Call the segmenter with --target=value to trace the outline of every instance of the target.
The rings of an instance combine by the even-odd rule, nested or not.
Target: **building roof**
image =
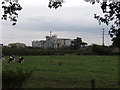
[[[23,43],[9,43],[8,45],[18,44],[21,45],[26,45]]]
[[[61,40],[71,40],[71,39],[59,38],[56,39]]]

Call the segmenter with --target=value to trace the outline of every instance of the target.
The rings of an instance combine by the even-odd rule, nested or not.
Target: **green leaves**
[[[103,13],[105,13],[107,8],[107,2],[103,2],[101,7],[103,11]]]
[[[11,0],[9,1],[8,1],[4,2],[6,1],[2,2],[2,7],[4,10],[4,14],[3,14],[1,19],[4,20],[10,20],[12,23],[12,25],[16,25],[17,20],[18,16],[17,10],[18,11],[22,10],[22,6],[21,8],[20,4],[18,4],[18,3]]]
[[[98,20],[99,24],[104,23],[107,25],[113,24],[110,26],[109,34],[112,39],[112,40],[114,44],[114,46],[115,46],[119,47],[118,46],[120,47],[120,44],[120,43],[118,43],[116,43],[120,41],[120,37],[119,39],[120,35],[120,31],[119,33],[120,25],[120,2],[108,2],[110,3],[106,2],[104,2],[101,4],[101,8],[103,12],[104,16],[105,17],[102,17],[98,15],[94,14],[94,18]],[[118,44],[119,44],[119,45],[116,45]]]
[[[53,8],[57,9],[58,7],[62,7],[63,0],[49,0],[49,2],[48,6],[50,9]]]
[[[100,3],[102,3],[99,5],[101,5],[102,13],[103,11],[103,16],[98,15],[94,14],[94,18],[98,21],[99,25],[101,25],[103,23],[107,25],[107,26],[110,25],[110,27],[109,34],[112,39],[113,43],[113,45],[119,47],[120,49],[120,43],[118,43],[120,40],[120,30],[119,32],[120,28],[120,2],[118,1],[108,0],[110,1],[106,0],[103,0],[100,2],[100,0],[84,0],[87,2],[91,2],[89,3],[95,4],[95,2]]]
[[[87,43],[83,42],[81,38],[77,37],[76,40],[75,38],[73,42],[72,40],[72,44],[71,47],[73,47],[75,49],[79,49],[83,46],[87,45]]]
[[[7,69],[2,72],[2,81],[3,89],[8,89],[12,88],[10,89],[17,88],[22,88],[22,86],[27,79],[31,76],[33,71],[25,70],[24,70],[21,68],[16,68],[15,72],[14,70],[11,70],[7,68]]]

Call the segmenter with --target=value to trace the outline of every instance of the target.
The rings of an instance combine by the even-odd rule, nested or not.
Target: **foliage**
[[[53,55],[61,55],[59,56],[68,55],[97,55],[95,54],[104,55],[118,55],[119,51],[114,52],[114,48],[113,47],[103,46],[98,45],[95,45],[91,46],[87,46],[84,48],[76,49],[72,47],[67,48],[55,49],[49,49],[35,48],[30,47],[22,48],[10,48],[6,47],[2,48],[2,53],[5,55],[10,55],[8,56],[13,55],[18,55],[22,56],[29,55],[50,55],[48,56]],[[93,49],[94,47],[94,51]]]
[[[103,9],[104,17],[98,16],[95,14],[95,20],[96,18],[99,22],[100,25],[101,23],[101,22],[106,24],[107,25],[111,24],[109,23],[112,22],[114,23],[112,24],[110,29],[109,32],[110,35],[112,39],[113,43],[113,45],[120,48],[120,41],[119,43],[120,39],[120,2],[110,2],[112,3],[103,2],[101,5],[101,6],[102,11]],[[109,11],[108,9],[109,7]]]
[[[10,19],[10,20],[12,23],[12,25],[16,25],[17,20],[18,16],[17,10],[18,11],[20,11],[22,8],[18,2],[13,0],[6,0],[2,2],[2,7],[4,10],[4,14],[3,14],[1,19],[4,20]]]
[[[5,89],[10,89],[17,88],[21,88],[22,86],[29,77],[31,76],[32,72],[33,71],[25,70],[24,70],[20,68],[16,68],[16,70],[14,71],[7,68],[4,70],[3,69],[2,76],[2,88]]]
[[[78,37],[72,41],[72,43],[71,47],[73,47],[75,49],[79,49],[83,46],[87,45],[87,43],[81,41],[83,40],[79,37]]]
[[[106,46],[104,46],[93,44],[91,47],[92,50],[94,54],[101,55],[107,55],[111,54],[112,50],[112,49]]]
[[[117,46],[116,47],[120,48],[120,28],[117,30],[116,28],[116,37],[113,37],[112,40],[113,42],[113,46]]]
[[[103,15],[103,17],[99,15],[94,14],[94,18],[98,20],[99,24],[104,23],[107,25],[112,25],[110,27],[109,34],[112,39],[113,43],[113,46],[118,47],[120,48],[120,41],[119,43],[120,39],[120,2],[119,1],[115,1],[111,0],[108,2],[107,0],[103,0],[103,2],[101,2],[101,8],[103,12],[104,17]],[[95,3],[95,0],[86,0],[84,0],[88,2],[89,1],[93,4]],[[96,1],[97,2],[99,3],[101,1],[97,0]]]
[[[48,6],[50,9],[53,8],[57,9],[58,7],[62,7],[63,0],[49,0],[49,5]]]
[[[2,50],[2,52],[6,55],[56,55],[56,54],[55,50],[44,50],[40,48],[8,48],[4,47]]]

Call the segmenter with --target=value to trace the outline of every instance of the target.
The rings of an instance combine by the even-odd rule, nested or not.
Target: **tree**
[[[78,37],[72,41],[71,47],[73,47],[75,49],[79,49],[83,46],[87,45],[87,43],[81,41],[83,40],[79,37]]]
[[[103,12],[104,16],[103,17],[99,15],[94,14],[94,18],[98,20],[98,21],[101,26],[101,23],[105,23],[106,25],[110,25],[109,34],[112,39],[113,43],[113,46],[120,48],[120,2],[115,1],[111,0],[108,2],[107,0],[103,0],[103,2],[101,2],[101,8]],[[86,0],[84,0],[88,2],[88,1],[93,4],[95,4],[95,0]],[[96,0],[98,3],[101,1],[97,0]]]
[[[120,2],[112,2],[108,4],[107,2],[103,2],[101,6],[102,9],[104,14],[104,17],[99,16],[95,15],[95,20],[96,18],[99,22],[100,24],[101,22],[107,24],[105,25],[109,25],[111,21],[112,22],[114,23],[110,26],[109,34],[111,37],[113,42],[113,46],[119,47],[120,49]],[[109,8],[109,10],[106,9]]]
[[[1,19],[4,20],[8,20],[9,19],[12,23],[12,25],[16,25],[17,20],[18,16],[17,10],[18,11],[20,11],[22,8],[18,2],[18,0],[4,0],[2,3],[2,7],[4,10],[4,14],[3,14]]]
[[[57,9],[58,7],[62,7],[62,3],[65,1],[62,0],[49,0],[49,2],[48,6],[50,9],[53,8]]]
[[[95,44],[92,44],[91,47],[92,51],[94,54],[103,55],[107,55],[111,54],[111,48],[106,46],[99,45]]]

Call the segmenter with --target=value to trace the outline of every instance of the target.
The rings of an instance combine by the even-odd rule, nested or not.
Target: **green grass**
[[[118,88],[118,57],[116,56],[71,56],[67,55],[69,56],[24,56],[25,60],[25,62],[21,64],[15,62],[10,64],[7,63],[8,59],[8,57],[6,57],[6,61],[4,63],[3,61],[2,69],[4,70],[7,68],[14,70],[19,67],[20,68],[26,69],[29,70],[34,70],[33,74],[32,75],[29,79],[24,85],[23,87],[26,88],[91,88],[91,80],[94,79],[96,83],[95,84],[96,86],[94,87],[99,88]],[[15,57],[18,58],[18,57],[19,56]]]

